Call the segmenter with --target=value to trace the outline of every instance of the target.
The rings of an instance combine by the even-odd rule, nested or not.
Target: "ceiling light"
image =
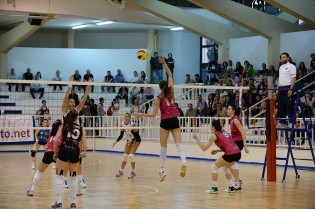
[[[99,22],[95,24],[97,25],[101,25],[112,24],[114,22],[112,21],[105,21],[103,22]]]
[[[184,28],[182,27],[173,27],[175,28],[171,28],[170,30],[175,31],[180,30],[184,30]]]
[[[86,26],[88,25],[85,24],[81,25],[73,26],[72,29],[78,29],[88,27]]]

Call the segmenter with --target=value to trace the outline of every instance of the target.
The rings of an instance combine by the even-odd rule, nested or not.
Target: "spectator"
[[[140,106],[141,105],[147,101],[146,98],[146,96],[143,88],[141,88],[138,96],[139,102]]]
[[[112,105],[107,109],[106,114],[108,116],[112,116],[113,114],[113,106]]]
[[[262,67],[261,74],[264,76],[268,76],[269,75],[269,71],[266,67],[266,63],[262,63]]]
[[[34,92],[39,92],[41,93],[39,99],[42,99],[44,95],[44,87],[40,84],[32,83],[30,86],[30,92],[33,99],[37,99],[36,98],[34,94]],[[36,75],[35,80],[39,80],[39,77],[37,76]]]
[[[230,60],[228,61],[227,72],[231,73],[235,70],[233,68],[233,64],[232,60]]]
[[[186,74],[185,83],[185,85],[190,85],[195,82],[191,79],[191,78],[190,74]],[[183,89],[183,93],[186,94],[186,99],[188,99],[188,97],[187,93],[189,90],[189,97],[190,97],[189,99],[191,99],[192,95],[192,93],[191,89],[185,88],[187,89]]]
[[[306,74],[307,72],[307,68],[305,66],[304,62],[300,62],[299,65],[298,69],[297,67],[297,72],[300,68],[302,70],[303,74]]]
[[[262,71],[258,70],[257,69],[256,74],[254,78],[254,85],[256,89],[259,88],[260,84],[261,85],[263,81],[263,75],[262,77],[261,72]]]
[[[40,81],[42,77],[42,76],[40,71],[38,71],[35,76],[36,77],[37,75]]]
[[[166,63],[170,70],[172,74],[173,77],[174,68],[174,65],[175,61],[172,56],[172,53],[168,53],[168,58],[166,59]],[[166,75],[167,76],[167,80],[168,80],[168,76]]]
[[[76,94],[75,89],[72,89],[71,92],[71,94],[69,94],[69,100],[72,99],[76,102],[75,103],[76,107],[79,103],[78,95]]]
[[[178,103],[175,103],[176,108],[179,110],[181,118],[182,117],[184,116],[183,110],[179,107]]]
[[[31,69],[29,68],[28,67],[26,73],[23,74],[23,78],[21,79],[26,80],[33,80],[34,78],[33,74],[31,73]],[[25,90],[25,86],[27,85],[31,85],[29,84],[23,83],[22,86],[22,90],[24,93]]]
[[[107,83],[113,83],[114,81],[114,77],[112,76],[110,71],[107,71],[107,74],[104,78],[104,82]],[[112,92],[115,93],[115,86],[108,86],[107,89],[108,92],[110,88],[112,88]],[[104,94],[105,91],[105,87],[103,86],[101,86],[101,89]]]
[[[211,117],[212,117],[212,109],[214,101],[214,98],[212,94],[209,94],[208,97],[208,109],[207,107],[208,110],[207,115]]]
[[[237,62],[236,65],[236,67],[234,71],[237,77],[238,76],[239,76],[243,74],[243,72],[244,68],[242,67],[240,62]]]
[[[83,78],[83,82],[92,82],[94,81],[94,77],[93,74],[90,73],[90,69],[88,69],[87,68],[86,73]],[[91,85],[91,91],[93,94],[94,90],[94,85]],[[85,92],[86,89],[86,86],[83,86]]]
[[[144,112],[143,109],[139,104],[138,99],[135,99],[134,101],[134,105],[132,106],[130,110],[130,113],[132,116],[136,116],[134,115],[138,113],[142,113]],[[135,118],[136,121],[139,121],[137,120],[139,119]]]
[[[150,61],[152,71],[153,79],[153,83],[158,85],[159,81],[163,80],[163,75],[162,70],[163,72],[163,67],[161,63],[159,61],[159,57],[158,52],[154,52],[154,56],[150,58],[152,59]]]
[[[73,80],[76,82],[81,82],[81,75],[80,75],[78,70],[76,70],[74,75],[73,76]],[[78,87],[78,92],[80,92],[81,86],[80,85],[76,86]],[[73,90],[75,87],[75,85],[73,85]]]
[[[239,79],[236,75],[234,71],[233,73],[232,71],[231,76],[232,85],[235,86]]]
[[[55,77],[52,79],[55,81],[62,81],[62,78],[60,74],[60,70],[57,70],[56,73]],[[59,86],[59,87],[62,92],[62,85],[60,84],[61,85],[53,85],[54,87],[54,92],[56,90],[57,86]]]
[[[10,73],[8,73],[8,79],[12,80],[16,80],[17,79],[16,75],[14,71],[14,68],[11,68]],[[18,91],[19,84],[17,83],[9,83],[8,86],[8,90],[11,91],[11,85],[16,85],[16,88],[15,88],[18,93],[19,89]]]
[[[203,100],[201,95],[198,95],[197,98],[198,102],[197,100],[197,114],[200,116],[206,116],[207,112],[207,104],[205,100]]]
[[[138,76],[138,72],[136,71],[134,71],[133,74],[133,78],[131,79],[131,83],[140,83],[140,81]]]
[[[119,70],[118,68],[117,73],[114,79],[115,83],[124,83],[125,82],[124,77],[122,74],[120,68]]]
[[[141,71],[140,75],[140,79],[139,83],[143,83],[143,84],[147,82],[147,80],[146,73],[143,71]]]
[[[48,108],[47,105],[46,100],[42,100],[42,104],[40,108],[37,110],[35,114],[39,120],[39,123],[40,127],[43,121],[44,117],[43,117],[45,112]]]
[[[138,98],[138,95],[139,91],[138,93],[138,88],[135,86],[131,88],[130,93],[130,101],[132,106],[134,104],[134,100]]]
[[[94,100],[92,97],[89,101],[90,111],[90,121],[91,127],[96,127],[96,123],[94,122],[96,122],[97,110],[97,106],[94,102]]]
[[[103,117],[106,115],[104,107],[104,99],[102,96],[99,100],[99,102],[97,106],[97,115],[98,117],[96,119],[96,126],[101,127],[103,127],[104,123],[103,125]],[[99,130],[96,130],[96,135],[99,135]]]
[[[221,103],[218,103],[216,107],[213,111],[213,116],[216,117],[225,117],[226,115],[225,116],[225,111],[223,110],[222,105]]]
[[[125,99],[126,103],[126,108],[128,105],[128,88],[124,86],[120,87],[120,88],[116,97],[118,99]]]
[[[49,109],[46,109],[44,113],[43,120],[47,120],[48,124],[48,127],[50,125],[51,117]]]
[[[195,108],[193,108],[193,106],[190,102],[188,105],[188,109],[186,110],[185,117],[194,117],[189,120],[188,119],[184,120],[184,124],[183,127],[199,127],[199,120],[195,118],[196,116],[197,118],[197,112]],[[186,125],[187,121],[190,124]],[[186,131],[185,128],[184,131]],[[192,129],[191,130],[192,132]]]
[[[152,99],[154,98],[154,89],[151,87],[145,87],[144,92],[146,96],[146,100],[148,101],[151,100],[150,102],[150,106],[152,106]],[[146,83],[149,84],[149,82]]]
[[[276,76],[276,72],[274,67],[275,66],[271,65],[269,67],[269,74],[267,75],[272,76]]]

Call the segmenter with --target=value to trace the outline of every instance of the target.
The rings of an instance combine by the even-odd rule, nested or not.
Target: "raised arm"
[[[67,112],[68,110],[68,102],[70,93],[72,89],[72,85],[71,84],[69,85],[64,98],[62,106],[62,112],[64,116]],[[74,79],[73,76],[70,76],[69,82],[70,81],[71,83]]]
[[[165,69],[168,76],[168,86],[170,87],[174,85],[173,78],[172,74],[169,68],[166,63],[164,56],[161,56],[159,60],[160,64],[161,63]]]
[[[77,111],[80,112],[83,108],[86,102],[88,95],[90,91],[91,86],[90,83],[91,81],[92,83],[92,81],[91,77],[88,81],[89,84],[87,85],[86,90],[84,94],[83,98],[80,102],[78,106],[76,106]]]

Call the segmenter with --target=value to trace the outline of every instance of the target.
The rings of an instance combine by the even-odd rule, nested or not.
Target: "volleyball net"
[[[140,134],[143,140],[152,141],[159,141],[159,136],[160,118],[159,114],[154,118],[143,118],[137,119],[133,116],[138,112],[149,113],[153,110],[154,100],[160,92],[160,90],[157,84],[122,83],[72,82],[55,81],[33,80],[0,80],[0,143],[13,143],[17,142],[30,143],[34,142],[34,130],[39,129],[46,129],[41,126],[43,120],[47,119],[50,127],[53,122],[58,119],[62,119],[62,107],[66,93],[71,83],[71,94],[66,99],[73,98],[78,105],[83,97],[85,89],[88,84],[92,85],[86,102],[80,114],[80,122],[86,129],[87,137],[94,138],[110,139],[117,138],[120,132],[125,113],[130,113],[132,117],[132,121],[138,125]],[[177,104],[182,111],[182,116],[179,117],[180,124],[182,131],[182,140],[188,143],[193,141],[193,135],[197,133],[202,141],[208,141],[211,134],[210,127],[212,119],[219,119],[224,129],[230,131],[229,118],[226,114],[227,106],[231,104],[242,107],[243,110],[247,109],[246,101],[250,91],[248,87],[222,86],[205,86],[202,84],[189,84],[185,85],[174,85],[174,91]],[[263,114],[259,117],[254,117],[245,120],[246,115],[242,115],[243,122],[247,137],[248,143],[257,146],[265,146],[266,139],[264,126],[265,122],[265,117]],[[278,139],[277,144],[285,146],[285,139]],[[257,129],[248,129],[249,125],[252,127],[257,124]]]

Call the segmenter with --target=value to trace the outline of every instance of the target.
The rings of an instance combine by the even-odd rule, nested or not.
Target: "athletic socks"
[[[37,184],[41,177],[42,173],[37,170],[34,176],[33,183],[32,181],[32,186],[30,190],[33,191],[35,190]]]
[[[164,172],[165,170],[165,164],[167,156],[167,148],[165,147],[161,147],[160,150],[160,173]]]
[[[179,144],[176,144],[177,149],[183,164],[186,164],[186,154],[182,143],[177,143]]]
[[[62,175],[57,175],[56,178],[56,189],[57,203],[61,203],[62,201],[62,194],[63,190],[64,178]]]
[[[69,182],[71,194],[70,201],[71,203],[75,203],[76,195],[77,197],[78,186],[77,182],[78,180],[76,176],[72,177],[69,177]]]

